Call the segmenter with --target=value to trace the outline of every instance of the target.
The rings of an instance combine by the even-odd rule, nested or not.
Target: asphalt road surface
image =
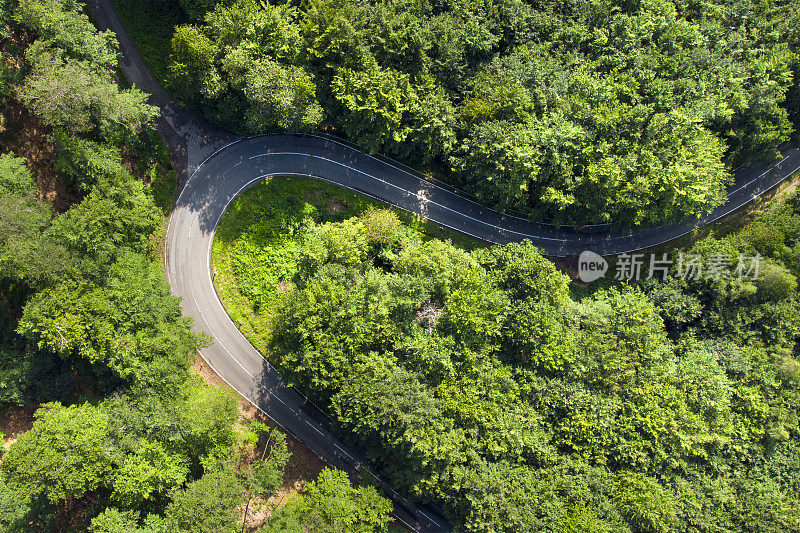
[[[194,319],[195,328],[210,335],[215,340],[211,346],[201,350],[202,356],[215,371],[233,387],[332,466],[354,474],[360,468],[366,468],[376,474],[359,454],[331,434],[304,397],[293,389],[287,388],[279,374],[245,338],[231,321],[218,298],[212,282],[209,258],[215,228],[228,205],[242,190],[270,175],[281,175],[330,170],[327,163],[307,155],[295,155],[288,150],[304,149],[303,144],[312,146],[316,140],[283,136],[269,138],[271,152],[266,156],[263,150],[263,138],[237,142],[213,155],[195,171],[180,194],[168,226],[165,251],[167,278],[175,295],[181,297],[184,313]],[[436,510],[418,505],[401,497],[388,484],[383,483],[383,491],[394,500],[396,517],[414,531],[448,531],[448,521]],[[317,170],[315,164],[324,165]]]
[[[194,318],[195,327],[214,338],[213,345],[201,351],[202,356],[227,382],[334,467],[351,472],[367,464],[355,451],[348,448],[304,410],[305,399],[295,391],[286,387],[277,372],[235,327],[218,299],[211,276],[210,252],[215,230],[229,203],[245,189],[269,176],[295,175],[316,178],[363,193],[457,230],[491,242],[505,243],[529,239],[549,255],[575,255],[586,248],[605,255],[634,251],[673,239],[726,214],[723,209],[699,222],[627,233],[584,234],[534,224],[522,219],[504,216],[417,177],[404,170],[335,141],[311,136],[274,135],[246,138],[223,147],[198,166],[182,190],[170,220],[166,242],[167,277],[174,293],[182,298],[184,313]],[[800,152],[789,149],[780,164],[766,168],[750,168],[740,173],[733,194],[744,204],[755,194],[777,184],[800,165]],[[426,531],[446,530],[448,526],[445,519],[433,510],[396,498],[397,516],[412,529]],[[386,485],[387,494],[400,498]],[[728,209],[732,210],[737,206],[729,202]]]
[[[298,391],[286,387],[279,374],[243,336],[228,317],[214,290],[209,261],[215,228],[229,203],[248,187],[271,175],[292,175],[311,177],[349,188],[424,217],[439,224],[487,241],[502,244],[529,239],[550,257],[572,257],[587,249],[606,256],[649,248],[676,239],[729,214],[779,184],[800,167],[800,149],[782,146],[782,159],[776,163],[752,166],[737,171],[726,203],[707,216],[662,227],[623,232],[590,233],[540,224],[501,214],[421,178],[397,165],[380,160],[334,140],[311,136],[274,135],[241,139],[212,125],[194,113],[179,109],[155,82],[125,32],[108,0],[90,0],[89,7],[100,26],[117,32],[122,57],[121,66],[130,82],[153,95],[151,101],[162,109],[158,127],[173,155],[183,188],[170,219],[165,246],[166,271],[173,293],[181,298],[184,314],[193,318],[195,328],[210,335],[214,344],[201,350],[202,357],[232,387],[332,466],[353,473],[364,467],[375,473],[361,455],[332,435],[314,409]],[[451,526],[439,510],[406,500],[384,482],[381,489],[395,502],[395,516],[414,531],[449,531]]]
[[[769,165],[755,165],[739,169],[735,174],[735,183],[730,187],[727,203],[704,217],[670,225],[627,231],[604,231],[597,233],[531,222],[525,219],[501,214],[406,170],[398,164],[373,157],[334,139],[305,135],[265,135],[238,140],[220,149],[199,166],[188,182],[177,207],[194,209],[203,220],[202,230],[213,232],[217,220],[229,201],[249,185],[268,176],[293,175],[315,178],[356,191],[423,217],[443,226],[488,242],[500,244],[529,240],[550,257],[574,257],[587,250],[606,256],[642,250],[676,239],[731,213],[777,185],[800,168],[800,149],[785,146],[779,161]]]

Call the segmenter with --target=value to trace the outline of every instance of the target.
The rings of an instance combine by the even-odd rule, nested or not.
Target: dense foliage
[[[69,0],[21,0],[17,5],[0,1],[0,47],[22,53],[8,61],[16,64],[0,106],[24,106],[20,112],[36,131],[25,139],[53,152],[52,159],[35,167],[12,153],[0,153],[0,408],[9,413],[16,406],[39,404],[31,430],[21,433],[5,452],[0,467],[0,528],[4,531],[61,531],[124,532],[230,531],[241,528],[251,502],[271,499],[283,487],[284,469],[291,456],[284,433],[256,422],[240,424],[237,403],[229,389],[206,385],[189,370],[195,351],[205,340],[195,334],[170,291],[153,249],[163,225],[169,156],[157,140],[153,120],[158,112],[137,89],[121,89],[117,79],[117,44],[111,33],[98,32],[83,11],[83,5]],[[325,523],[317,510],[327,506],[358,509],[346,522],[367,531],[386,530],[392,504],[371,487],[353,488],[344,473],[331,470],[290,501],[285,531],[307,531],[310,523]],[[36,182],[47,172],[56,175],[74,201],[57,213]]]
[[[215,252],[234,250],[217,281],[232,282],[252,317],[272,315],[260,334],[286,377],[327,408],[339,433],[358,442],[398,488],[415,497],[437,503],[465,531],[797,531],[800,523],[800,365],[796,356],[800,322],[800,199],[769,209],[734,234],[703,240],[684,252],[709,260],[758,253],[765,257],[757,280],[717,277],[576,288],[528,243],[470,250],[428,237],[390,212],[328,188],[295,187],[234,203],[241,224]],[[173,90],[221,121],[254,131],[269,128],[310,129],[329,122],[370,148],[447,164],[457,179],[498,206],[580,222],[595,214],[620,221],[645,222],[703,209],[719,201],[727,167],[768,152],[797,119],[797,7],[779,3],[593,3],[312,1],[306,4],[194,1],[180,3],[196,24],[176,29],[171,67]],[[0,528],[12,531],[237,531],[254,502],[265,502],[279,490],[290,453],[284,434],[257,422],[238,425],[237,403],[226,389],[206,386],[189,371],[192,356],[201,343],[170,293],[152,248],[164,220],[158,185],[167,164],[152,125],[157,112],[140,91],[119,86],[116,45],[110,33],[98,32],[73,0],[0,0],[0,99],[35,124],[36,139],[52,149],[53,158],[36,166],[4,148],[0,157],[0,400],[4,406],[39,404],[33,425],[5,450],[0,468]],[[326,470],[283,507],[275,508],[263,531],[382,531],[390,521],[391,504],[370,486],[353,486],[342,472]],[[56,212],[40,188],[45,172],[55,174],[72,199]]]
[[[789,0],[687,2],[680,0],[615,1],[430,0],[313,0],[308,2],[208,1],[180,1],[196,24],[177,26],[172,39],[169,84],[181,102],[198,107],[222,124],[239,131],[307,130],[330,126],[371,151],[387,153],[433,168],[494,207],[557,222],[659,223],[709,211],[723,201],[730,167],[770,155],[798,124],[798,25],[800,9]]]
[[[373,214],[386,213],[376,209],[376,203],[342,188],[307,178],[289,177],[273,177],[253,187],[232,202],[216,231],[212,249],[212,271],[217,291],[229,314],[240,330],[259,351],[267,353],[275,302],[283,291],[290,289],[298,268],[298,253],[305,244],[305,231],[310,226],[332,222],[341,222],[369,210]],[[403,214],[403,222],[413,230],[430,237],[446,236],[456,238],[459,244],[470,249],[480,245],[476,242],[445,231],[422,219]],[[367,229],[379,240],[383,234],[394,235],[395,230],[407,231],[393,215],[388,217],[378,216],[370,221]]]
[[[256,305],[256,315],[270,316],[270,354],[286,378],[326,406],[342,434],[356,440],[395,483],[415,496],[441,504],[459,526],[468,531],[719,531],[795,531],[800,520],[800,428],[798,422],[800,367],[794,353],[800,325],[797,278],[800,273],[800,204],[796,201],[766,211],[740,231],[723,238],[707,238],[683,253],[706,257],[762,254],[759,279],[714,279],[651,281],[638,285],[612,283],[581,293],[528,243],[465,251],[449,243],[427,238],[399,222],[393,212],[352,204],[331,210],[332,195],[309,192],[286,211],[264,206],[267,198],[281,197],[275,183],[252,190],[234,204],[221,229],[226,239],[237,236],[242,240],[224,245],[235,265],[220,282],[239,284],[232,292]],[[251,270],[265,254],[282,258]],[[225,226],[240,217],[246,221],[226,233]]]

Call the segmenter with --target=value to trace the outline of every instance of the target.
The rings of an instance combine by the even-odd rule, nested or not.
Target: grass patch
[[[159,154],[157,159],[151,162],[145,172],[146,180],[150,186],[150,192],[153,198],[155,205],[160,208],[166,219],[174,207],[177,195],[177,175],[165,146],[164,152]]]
[[[307,178],[275,177],[252,187],[231,203],[217,229],[212,247],[212,273],[217,293],[230,316],[240,330],[261,353],[266,355],[271,332],[271,309],[281,292],[292,289],[291,280],[297,270],[296,257],[302,245],[304,230],[312,224],[339,222],[360,215],[371,206],[386,207],[385,205],[337,186]],[[404,225],[425,239],[451,240],[454,244],[469,250],[484,246],[482,242],[437,226],[427,220],[396,210]]]
[[[112,0],[112,4],[123,23],[130,38],[143,58],[153,77],[164,87],[167,76],[170,50],[170,44],[174,29],[178,25],[189,22],[186,16],[177,4],[172,2],[148,2],[141,0]]]
[[[177,178],[176,173],[171,163],[167,159],[167,162],[160,161],[156,163],[148,169],[148,177],[150,180],[150,185],[149,190],[155,204],[162,212],[164,216],[161,226],[158,232],[151,237],[152,253],[153,259],[163,264],[163,253],[170,214],[175,204],[177,193]]]

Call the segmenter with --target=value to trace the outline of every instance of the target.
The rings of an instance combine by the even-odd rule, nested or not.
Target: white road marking
[[[308,425],[318,433],[318,434],[323,435],[325,434],[307,419],[305,421],[307,425]]]
[[[335,442],[333,442],[333,445],[340,451],[350,459],[354,461],[356,461],[357,460],[353,457],[346,451],[342,448]]]
[[[489,222],[472,217],[442,204],[429,200],[417,193],[410,191],[383,179],[340,162],[321,156],[296,152],[274,152],[251,156],[250,159],[254,159],[262,157],[278,155],[299,155],[318,159],[338,165],[368,177],[376,181],[399,190],[418,199],[447,211],[453,212],[460,216],[472,221],[506,233],[511,233],[525,237],[533,237],[537,239],[561,242],[569,242],[568,238],[555,238],[539,236],[520,232],[498,226]]]
[[[547,237],[519,232],[498,226],[467,215],[441,204],[428,200],[424,196],[405,189],[378,177],[325,157],[299,152],[275,152],[251,157],[251,159],[268,155],[296,155],[320,159],[346,168],[401,191],[406,194],[415,196],[417,199],[439,207],[444,210],[453,212],[462,217],[495,229],[500,235],[513,234],[538,240],[546,240],[560,242],[580,242],[580,234],[573,239]],[[168,222],[164,247],[165,269],[169,281],[173,267],[177,270],[176,274],[180,274],[180,265],[172,265],[169,243],[175,242],[175,238],[170,237],[174,230],[173,219],[179,219],[183,214],[177,206],[201,169],[210,159],[230,146],[259,136],[238,139],[221,147],[211,154],[192,171],[176,201],[176,209]],[[208,279],[218,303],[228,321],[238,331],[220,301],[213,284],[210,267],[210,256],[214,233],[219,222],[230,203],[234,199],[246,188],[256,181],[275,175],[292,175],[309,177],[332,183],[373,198],[381,202],[390,203],[385,200],[323,177],[300,173],[279,172],[259,176],[250,180],[229,198],[217,219],[214,226],[209,235],[207,270]],[[244,371],[255,383],[283,405],[287,405],[284,401],[271,391],[260,385],[259,380],[250,372],[241,363],[221,341],[215,337],[217,343]],[[362,152],[356,152],[376,160],[406,174],[430,187],[438,188],[465,201],[478,205],[478,203],[422,179],[385,161],[380,160]],[[748,187],[785,162],[791,155],[785,155],[780,161],[775,163],[768,169],[746,183],[729,192],[729,197]],[[266,411],[255,403],[247,394],[243,393],[235,387],[217,371],[209,360],[204,357],[208,365],[232,388],[248,399],[261,411],[267,416],[272,418]],[[190,293],[201,318],[205,323],[209,331],[213,331],[198,302],[193,289],[189,287]],[[748,199],[734,208],[712,219],[704,220],[704,226],[711,223],[748,203]],[[469,232],[432,219],[434,223],[480,239],[480,237]],[[627,239],[636,238],[635,233],[626,235],[616,235],[606,240]],[[439,527],[443,525],[423,511],[419,510],[421,514]],[[679,235],[658,243],[658,245],[691,232],[694,229],[687,225],[687,230]],[[355,462],[353,457],[336,443],[332,442],[335,447],[346,456]],[[190,225],[187,231],[187,241],[190,241],[194,226]],[[768,186],[761,194],[771,189],[783,180],[782,179]],[[305,422],[322,435],[326,435],[307,420]],[[783,177],[787,177],[800,170],[800,165]],[[514,220],[519,218],[512,215],[497,214]],[[400,495],[389,486],[389,491],[396,496]],[[330,139],[324,139],[328,141],[347,146]],[[395,206],[405,211],[414,212],[399,206]],[[257,352],[245,337],[246,342]],[[239,167],[241,161],[232,166]],[[638,250],[634,248],[628,251]]]
[[[758,180],[765,175],[775,170],[776,167],[780,165],[787,160],[789,156],[783,156],[780,161],[775,163],[768,169],[755,178],[754,178],[736,189],[727,193],[727,196],[734,194]],[[796,169],[786,176],[789,176],[799,169],[799,167]]]
[[[420,509],[420,514],[421,514],[427,518],[434,524],[437,526],[442,527],[442,524],[437,521],[429,515],[424,511]]]
[[[537,240],[545,240],[566,243],[574,241],[576,239],[546,237],[528,233],[520,232],[506,228],[472,217],[441,204],[429,200],[425,197],[396,185],[388,181],[340,162],[321,156],[299,152],[270,152],[252,156],[248,159],[254,159],[274,155],[296,155],[320,159],[343,167],[358,173],[420,199],[447,211],[455,213],[465,218],[497,230],[502,233],[509,233]],[[776,168],[789,158],[788,154],[757,177],[727,194],[732,195],[753,183]],[[749,202],[748,200],[727,213],[723,213],[713,219],[707,221],[704,225],[712,223]],[[679,235],[650,246],[657,246],[691,232],[695,230],[687,227],[687,231]],[[615,236],[608,240],[635,238],[635,234]],[[434,222],[466,234],[473,236],[472,234],[437,221],[431,220]],[[324,179],[324,180],[354,191],[355,189]],[[800,169],[799,166],[785,176],[790,176]],[[397,169],[418,180],[421,179],[405,171]],[[637,247],[620,253],[626,253],[638,250]],[[383,199],[378,200],[396,205]],[[407,211],[414,212],[404,208],[400,208]]]

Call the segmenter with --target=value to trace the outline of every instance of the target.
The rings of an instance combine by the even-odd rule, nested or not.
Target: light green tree
[[[112,469],[112,463],[107,443],[106,431],[108,422],[108,415],[99,409],[88,404],[66,407],[56,403],[43,405],[37,412],[35,421],[31,430],[21,435],[3,460],[2,473],[9,486],[23,494],[32,496],[43,495],[52,503],[76,500],[108,483]]]
[[[306,484],[301,494],[293,498],[283,507],[277,510],[265,531],[297,532],[311,530],[323,533],[347,530],[357,533],[385,531],[391,519],[392,505],[390,501],[379,495],[375,488],[368,486],[352,487],[345,472],[325,468],[320,474],[317,479]]]

